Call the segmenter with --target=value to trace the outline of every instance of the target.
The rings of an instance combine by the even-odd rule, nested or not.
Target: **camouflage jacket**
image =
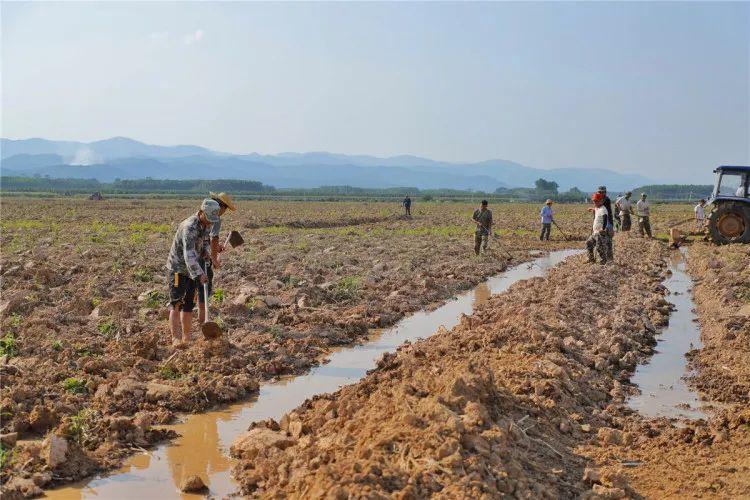
[[[189,276],[194,279],[205,273],[199,263],[199,257],[204,251],[207,255],[209,251],[208,236],[211,227],[204,228],[196,214],[189,217],[180,223],[174,238],[167,261],[166,268],[173,273],[178,273]]]

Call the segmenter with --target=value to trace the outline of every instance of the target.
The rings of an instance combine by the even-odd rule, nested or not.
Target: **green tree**
[[[556,195],[558,192],[559,185],[554,181],[548,181],[542,178],[540,178],[535,181],[535,190],[539,193],[548,193]]]

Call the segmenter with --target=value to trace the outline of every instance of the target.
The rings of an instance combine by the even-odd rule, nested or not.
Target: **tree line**
[[[5,192],[20,192],[71,195],[98,192],[105,194],[136,194],[173,195],[205,193],[209,191],[226,191],[238,196],[255,197],[313,198],[330,200],[341,199],[397,199],[409,195],[416,200],[428,201],[437,199],[456,200],[472,200],[483,197],[497,200],[538,202],[550,198],[557,202],[586,202],[590,194],[575,187],[560,193],[558,183],[541,178],[536,180],[534,188],[498,188],[492,193],[453,189],[419,189],[415,187],[368,188],[346,186],[325,186],[313,188],[275,188],[257,181],[230,179],[204,180],[136,179],[117,179],[111,183],[101,182],[95,179],[76,179],[66,178],[1,176],[0,189]],[[708,197],[713,189],[711,185],[647,185],[631,189],[636,197],[643,191],[652,199],[670,201],[699,199]],[[612,197],[620,193],[612,192]]]

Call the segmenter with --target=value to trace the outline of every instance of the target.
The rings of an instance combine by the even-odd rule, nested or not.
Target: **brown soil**
[[[727,403],[736,403],[750,408],[750,245],[736,245],[718,246],[702,244],[690,247],[689,270],[695,281],[694,295],[700,319],[703,348],[690,354],[698,375],[693,381],[694,385],[712,400]]]
[[[641,257],[616,266],[588,265],[583,257],[574,258],[551,272],[547,279],[534,279],[514,285],[508,293],[491,299],[481,310],[452,330],[403,348],[382,360],[378,368],[362,381],[330,395],[316,398],[280,422],[262,423],[236,442],[232,452],[242,459],[235,472],[245,493],[273,497],[370,496],[391,495],[421,497],[433,494],[465,496],[571,497],[593,489],[622,487],[619,477],[601,479],[605,486],[584,480],[585,459],[573,451],[578,444],[594,438],[599,429],[618,425],[615,416],[607,410],[613,401],[621,400],[627,391],[625,384],[637,362],[652,351],[654,328],[665,323],[669,312],[660,283],[664,266],[662,245],[629,239],[620,243],[620,256],[637,251]],[[270,446],[256,445],[268,439]]]
[[[3,444],[2,490],[8,494],[8,480],[19,480],[18,492],[54,485],[114,467],[124,456],[171,436],[151,426],[172,421],[178,411],[196,412],[255,393],[259,381],[283,375],[301,373],[318,363],[332,347],[364,339],[369,329],[386,326],[419,309],[432,307],[507,267],[506,250],[516,263],[529,260],[529,249],[560,249],[569,246],[553,229],[554,242],[538,242],[538,206],[518,204],[493,207],[502,239],[492,243],[490,254],[478,259],[472,256],[471,204],[415,204],[413,218],[401,218],[398,206],[381,203],[323,203],[241,202],[238,213],[228,216],[224,230],[241,229],[247,245],[225,254],[214,286],[223,293],[212,304],[212,315],[223,323],[226,337],[216,342],[198,341],[188,349],[175,352],[169,343],[164,308],[164,263],[176,223],[196,210],[195,200],[109,200],[93,204],[78,200],[35,200],[19,198],[3,209],[0,313],[4,340],[13,339],[0,363],[0,421],[5,442],[20,439],[15,447]],[[569,234],[579,237],[587,232],[590,222],[584,206],[558,206],[558,220]],[[76,468],[50,467],[41,440],[50,433],[64,437],[69,444],[66,457]],[[679,208],[665,207],[653,225],[684,217]]]
[[[697,375],[690,382],[707,400],[724,403],[708,422],[703,421],[683,423],[682,427],[676,427],[665,420],[645,421],[634,416],[623,420],[623,426],[635,434],[656,435],[652,438],[625,445],[603,442],[586,450],[607,472],[617,471],[623,458],[636,463],[636,467],[620,470],[640,495],[653,498],[750,498],[750,356],[750,249],[746,246],[716,246],[702,243],[690,246],[688,257],[688,270],[695,280],[694,296],[700,321],[703,347],[687,354]]]
[[[35,473],[52,472],[37,481],[45,487],[73,480],[116,465],[122,457],[170,436],[151,427],[173,421],[176,412],[194,412],[247,397],[257,390],[259,381],[287,374],[299,374],[320,361],[331,348],[366,338],[369,329],[387,326],[413,311],[433,306],[505,269],[509,263],[495,242],[488,256],[474,258],[467,208],[419,215],[411,219],[385,215],[385,223],[367,223],[365,212],[374,207],[344,206],[357,226],[340,227],[342,208],[329,203],[325,212],[316,213],[317,205],[295,204],[264,204],[264,213],[253,213],[258,204],[240,204],[240,213],[227,221],[225,230],[240,229],[247,221],[264,220],[273,226],[244,233],[247,245],[227,253],[214,285],[224,293],[212,306],[212,315],[223,323],[226,336],[215,342],[196,341],[189,349],[176,351],[169,343],[164,304],[166,288],[163,266],[176,222],[190,214],[195,205],[182,202],[105,201],[97,204],[95,214],[85,202],[20,200],[3,213],[1,314],[4,339],[12,339],[1,363],[0,413],[3,434],[16,433],[21,444],[6,450],[0,479],[30,479]],[[70,442],[69,454],[84,457],[90,465],[66,472],[47,465],[36,448],[47,433],[58,433]],[[501,243],[513,253],[513,262],[528,260],[531,248],[553,249],[567,246],[563,241],[542,243],[525,236]],[[298,219],[333,228],[292,229]],[[444,226],[446,221],[462,221],[463,226]]]

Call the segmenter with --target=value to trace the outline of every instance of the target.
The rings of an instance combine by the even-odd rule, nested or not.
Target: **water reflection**
[[[73,499],[98,497],[111,499],[154,498],[200,498],[200,496],[181,494],[177,488],[188,475],[199,475],[209,487],[212,496],[225,497],[236,491],[237,487],[230,477],[231,460],[227,455],[231,442],[248,427],[249,423],[271,417],[277,419],[314,395],[334,391],[342,386],[356,382],[372,369],[381,356],[407,341],[413,341],[430,336],[441,326],[450,329],[457,324],[463,314],[471,314],[474,307],[488,300],[491,295],[503,292],[518,281],[544,275],[547,270],[580,250],[563,250],[535,259],[533,263],[516,266],[452,300],[432,311],[422,311],[402,320],[392,328],[374,332],[365,344],[339,349],[330,355],[329,362],[313,369],[308,374],[261,385],[259,395],[252,401],[235,404],[223,410],[189,416],[183,423],[171,427],[182,436],[169,445],[160,446],[149,455],[139,455],[131,459],[125,467],[111,475],[47,492],[49,497],[59,499]]]
[[[631,381],[641,389],[641,394],[633,397],[629,401],[629,406],[644,415],[650,417],[662,416],[695,419],[708,417],[701,407],[698,394],[687,386],[684,379],[687,374],[687,361],[685,354],[692,348],[701,348],[700,329],[693,311],[695,307],[690,291],[694,283],[685,271],[685,261],[682,252],[673,252],[670,258],[669,267],[673,274],[663,283],[670,292],[666,299],[676,307],[669,317],[669,324],[658,337],[656,352],[647,363],[638,366]]]

